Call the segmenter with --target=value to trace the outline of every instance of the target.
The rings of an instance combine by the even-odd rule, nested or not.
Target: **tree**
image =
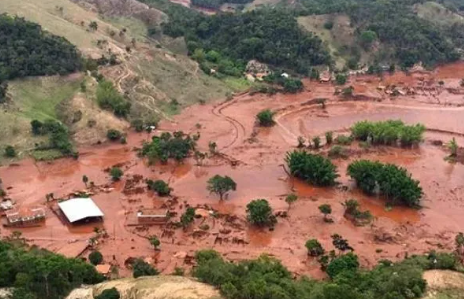
[[[168,184],[162,180],[158,180],[154,181],[152,180],[148,180],[147,183],[148,189],[157,192],[158,196],[169,196],[172,190]]]
[[[8,89],[8,83],[5,81],[2,82],[2,78],[0,78],[0,104],[5,103],[7,99]]]
[[[217,146],[216,142],[210,141],[208,145],[210,154],[214,155],[217,154]]]
[[[328,217],[328,215],[332,213],[332,209],[330,205],[331,204],[323,204],[318,207],[320,211],[324,216],[324,221],[327,222],[331,222],[331,221]]]
[[[154,236],[150,236],[149,239],[150,244],[153,246],[155,250],[158,250],[160,245],[161,245],[161,243],[159,239],[156,235],[152,235]]]
[[[113,181],[119,181],[123,175],[124,174],[122,170],[118,167],[112,167],[110,170],[110,175]]]
[[[143,260],[141,259],[136,259],[132,265],[133,269],[133,277],[136,278],[143,276],[155,276],[159,274],[159,271]]]
[[[354,249],[349,245],[348,241],[341,236],[337,234],[335,234],[331,236],[334,247],[343,252],[347,250],[354,251]]]
[[[321,140],[319,136],[317,136],[312,139],[313,143],[314,149],[319,149],[320,147]]]
[[[92,251],[89,255],[89,261],[94,265],[98,265],[102,263],[103,262],[103,258],[102,254],[98,251]]]
[[[306,141],[304,137],[300,136],[299,136],[297,140],[298,142],[297,148],[303,148],[305,147],[305,143]]]
[[[450,151],[450,157],[453,158],[457,157],[459,147],[457,143],[455,138],[453,137],[451,141],[447,144],[448,148]]]
[[[91,21],[89,24],[89,28],[94,31],[98,30],[98,23],[95,21]]]
[[[236,184],[230,177],[226,176],[215,175],[215,176],[209,179],[207,183],[207,190],[211,193],[215,193],[219,195],[220,197],[220,201],[221,199],[222,201],[225,194],[226,196],[229,191],[235,191],[237,186]]]
[[[331,131],[329,131],[325,133],[326,143],[327,145],[331,145],[333,142],[333,132]]]
[[[335,80],[336,84],[339,85],[344,85],[347,81],[347,76],[343,74],[337,74]]]
[[[85,185],[86,189],[87,188],[87,184],[89,180],[89,178],[85,175],[83,175],[82,180]]]
[[[294,151],[292,152],[288,152],[285,159],[292,175],[301,179],[311,184],[318,186],[331,186],[335,184],[335,180],[338,176],[335,165],[328,159],[320,155],[315,155],[302,151]]]
[[[111,129],[107,131],[107,138],[112,141],[120,140],[123,135],[122,134],[120,131],[113,129]]]
[[[361,44],[363,48],[367,50],[371,48],[372,45],[377,38],[377,36],[376,32],[368,30],[361,32],[360,38]]]
[[[17,156],[17,155],[16,151],[14,147],[10,145],[9,145],[5,147],[4,155],[9,158],[13,158]]]
[[[193,223],[195,215],[195,210],[194,208],[188,207],[185,212],[181,215],[181,217],[180,221],[183,228],[185,229],[192,223]]]
[[[318,256],[323,255],[325,252],[324,248],[322,246],[317,239],[311,239],[306,242],[305,247],[306,247],[308,251],[308,255],[315,257]]]
[[[207,156],[207,154],[199,151],[197,149],[194,153],[194,158],[196,161],[197,165],[201,166],[203,164],[203,160],[205,160]]]
[[[336,277],[338,275],[344,272],[356,272],[359,267],[358,257],[354,254],[353,253],[349,253],[344,255],[343,255],[332,260],[329,264],[327,268],[327,273],[332,279]]]
[[[273,226],[277,221],[267,200],[263,199],[258,199],[250,202],[247,206],[247,218],[250,223],[257,226]]]
[[[461,255],[463,254],[464,244],[464,234],[461,232],[460,232],[456,235],[455,239],[456,251]]]
[[[297,201],[298,197],[297,195],[292,193],[292,194],[287,195],[287,198],[286,196],[285,201],[288,205],[288,210],[290,210],[292,204]]]
[[[103,290],[103,292],[99,295],[94,298],[96,299],[120,299],[120,294],[118,290],[114,287],[112,288]]]
[[[273,119],[274,114],[271,110],[267,109],[258,113],[256,117],[258,122],[259,126],[265,127],[269,127],[274,125],[275,123]]]

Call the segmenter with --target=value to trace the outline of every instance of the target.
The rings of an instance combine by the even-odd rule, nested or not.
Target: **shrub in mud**
[[[162,180],[157,180],[155,181],[151,180],[147,180],[147,185],[148,189],[153,191],[157,192],[158,196],[169,196],[172,190],[167,183]]]
[[[171,134],[167,132],[163,133],[159,136],[155,136],[150,143],[145,143],[142,148],[141,155],[148,157],[150,163],[152,164],[158,161],[165,163],[170,159],[174,159],[179,162],[183,161],[191,152],[195,150],[196,144],[196,139],[180,131]]]
[[[250,202],[247,206],[247,218],[250,223],[257,226],[270,226],[270,227],[274,226],[277,221],[275,216],[273,215],[272,210],[267,200],[263,199],[258,199]]]
[[[377,194],[384,195],[391,204],[403,204],[410,207],[416,207],[420,205],[420,200],[423,193],[419,181],[413,179],[406,169],[397,166],[392,164],[383,164],[377,161],[359,160],[352,163],[348,166],[348,175],[355,180],[358,187],[367,194]]]
[[[335,165],[328,159],[320,155],[316,155],[302,151],[295,151],[291,152],[287,152],[286,161],[292,175],[316,186],[331,186],[335,184],[338,176]]]
[[[274,125],[275,123],[273,119],[275,113],[268,109],[267,109],[258,113],[256,117],[258,122],[259,126],[265,127],[269,127]]]
[[[399,144],[406,147],[417,144],[422,141],[422,137],[426,127],[420,124],[412,125],[405,125],[401,120],[389,120],[387,121],[374,122],[366,121],[358,122],[351,127],[352,136],[357,140],[366,141],[375,145],[395,145]]]

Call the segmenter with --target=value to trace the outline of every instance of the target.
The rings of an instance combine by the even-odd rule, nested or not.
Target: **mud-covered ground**
[[[197,105],[186,109],[171,122],[163,122],[155,133],[181,130],[187,133],[200,133],[199,150],[208,151],[208,143],[215,140],[221,155],[206,159],[201,167],[191,158],[180,165],[174,164],[149,166],[134,150],[151,136],[146,133],[129,133],[126,145],[106,144],[80,149],[80,160],[65,159],[48,163],[25,160],[18,164],[0,168],[0,176],[9,196],[23,207],[45,204],[45,194],[53,192],[56,197],[66,196],[71,192],[85,189],[81,176],[87,175],[98,187],[92,197],[105,214],[104,223],[74,227],[63,223],[49,210],[45,226],[20,230],[30,242],[71,256],[79,251],[94,234],[94,226],[104,227],[109,237],[101,238],[97,246],[107,261],[121,266],[120,274],[128,275],[123,262],[130,257],[146,257],[165,273],[171,273],[175,267],[189,267],[185,263],[195,250],[212,247],[232,260],[251,258],[265,252],[281,259],[286,266],[297,274],[308,274],[322,278],[318,263],[306,255],[305,242],[311,238],[318,238],[327,250],[332,249],[330,235],[337,233],[348,239],[365,266],[370,266],[380,259],[399,259],[408,254],[453,248],[455,234],[464,228],[464,164],[444,161],[448,154],[445,144],[454,136],[460,145],[464,144],[464,89],[459,85],[464,73],[464,63],[443,67],[432,73],[397,74],[380,79],[372,76],[353,77],[349,83],[355,88],[354,97],[346,98],[334,95],[335,86],[305,81],[305,91],[296,95],[242,95],[215,105]],[[418,148],[404,149],[389,147],[372,147],[364,150],[353,143],[348,159],[334,159],[340,174],[339,182],[348,188],[316,188],[288,177],[282,166],[286,152],[295,148],[298,136],[308,137],[321,136],[329,129],[337,134],[345,133],[354,122],[365,119],[374,120],[400,119],[408,123],[423,123],[427,128],[424,141]],[[420,181],[424,191],[423,207],[420,211],[397,206],[388,211],[381,199],[368,197],[360,193],[346,175],[346,167],[352,161],[361,158],[379,160],[404,166]],[[138,227],[128,226],[138,208],[167,207],[179,214],[172,219],[176,221],[187,205],[205,207],[197,212],[201,215],[187,231],[169,226]],[[276,211],[286,211],[285,195],[295,191],[300,197],[289,211],[287,218],[279,218],[274,231],[251,229],[245,221],[245,209],[249,200],[266,198]],[[351,197],[360,201],[362,209],[368,209],[376,218],[370,226],[358,227],[343,217],[343,202]],[[237,191],[231,193],[223,202],[206,190],[206,181],[215,174],[231,176],[237,183]],[[161,198],[146,190],[144,182],[135,180],[133,175],[141,175],[145,178],[167,180],[174,189],[172,198]],[[256,128],[255,115],[266,107],[277,112],[273,128]],[[414,87],[415,94],[391,97],[378,87],[392,85],[403,89]],[[117,164],[121,165],[125,173],[122,181],[113,184],[104,169]],[[318,209],[322,203],[331,203],[333,223],[325,223]],[[155,252],[146,238],[150,235],[158,235],[162,243],[160,252]],[[314,103],[314,98],[327,98],[326,108]],[[209,216],[208,209],[216,210],[220,217]],[[1,229],[2,236],[10,235],[11,229]],[[319,150],[324,154],[328,147]]]

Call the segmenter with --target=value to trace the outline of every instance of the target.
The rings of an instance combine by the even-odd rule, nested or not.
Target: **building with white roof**
[[[83,220],[88,220],[93,218],[97,218],[101,219],[104,215],[103,213],[91,198],[76,198],[58,203],[59,208],[69,221],[71,223],[77,222]]]

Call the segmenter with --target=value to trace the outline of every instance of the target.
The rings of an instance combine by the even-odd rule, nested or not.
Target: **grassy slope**
[[[2,109],[0,116],[0,151],[7,145],[13,145],[19,153],[19,157],[25,156],[26,152],[34,148],[34,143],[39,143],[46,140],[46,137],[32,137],[30,130],[30,122],[34,119],[44,120],[49,119],[58,119],[57,114],[57,106],[63,101],[72,98],[78,89],[81,80],[81,76],[74,76],[63,78],[56,77],[36,78],[31,78],[23,80],[16,80],[9,83],[9,90],[12,100],[7,109]],[[0,156],[0,163],[7,161],[1,154]]]
[[[424,273],[424,278],[427,282],[428,286],[428,290],[427,294],[422,298],[426,299],[464,299],[464,274],[456,272],[444,270],[429,270]]]

